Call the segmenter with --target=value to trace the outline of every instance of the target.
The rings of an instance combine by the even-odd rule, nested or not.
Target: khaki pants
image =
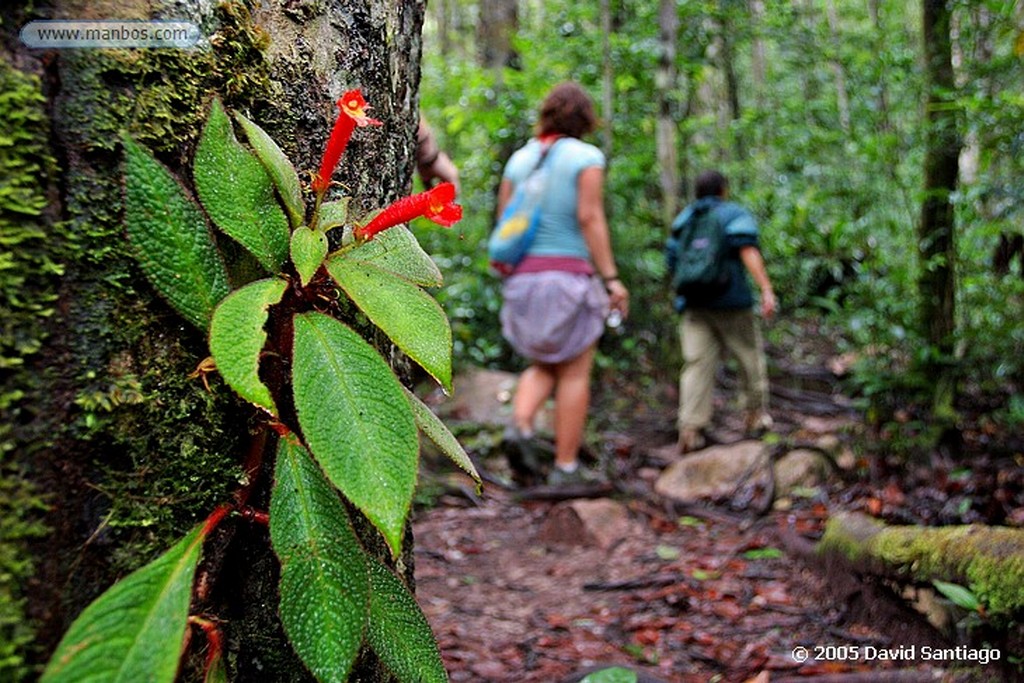
[[[680,381],[680,403],[678,419],[680,429],[700,429],[710,426],[712,415],[712,390],[717,368],[724,351],[731,353],[739,361],[742,393],[740,397],[741,408],[749,411],[768,410],[768,384],[766,364],[759,321],[751,309],[729,310],[687,309],[683,314],[680,325],[683,365]]]

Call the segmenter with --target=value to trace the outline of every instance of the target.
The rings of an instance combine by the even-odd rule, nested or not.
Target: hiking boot
[[[570,472],[564,470],[554,465],[547,477],[547,485],[556,488],[607,483],[606,479],[599,473],[585,467],[578,465],[576,469]]]
[[[745,421],[745,435],[749,438],[759,438],[772,429],[774,422],[770,415],[766,411],[760,410],[748,412]]]
[[[541,468],[538,450],[532,436],[528,436],[512,425],[505,429],[501,444],[501,448],[515,476],[519,479],[531,480],[541,474]]]
[[[702,429],[688,427],[682,429],[679,434],[678,451],[681,454],[687,454],[704,448],[708,442],[707,438]]]

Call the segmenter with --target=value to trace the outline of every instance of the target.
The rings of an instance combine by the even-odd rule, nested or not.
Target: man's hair
[[[713,197],[722,196],[728,187],[728,180],[722,173],[716,170],[708,170],[702,172],[697,176],[694,186],[696,199],[711,196]]]
[[[584,89],[574,82],[563,82],[553,87],[541,104],[540,115],[537,126],[539,135],[559,134],[579,138],[597,128],[597,119],[592,101]]]

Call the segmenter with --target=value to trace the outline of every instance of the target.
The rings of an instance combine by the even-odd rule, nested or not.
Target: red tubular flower
[[[424,217],[442,226],[449,227],[462,218],[462,207],[454,203],[455,195],[455,185],[445,182],[425,192],[400,199],[384,209],[365,225],[355,229],[354,234],[357,239],[368,240],[378,233],[391,227],[408,222],[417,217]]]
[[[325,191],[330,183],[330,179],[345,148],[356,126],[381,125],[380,121],[366,116],[365,110],[369,108],[360,90],[356,89],[346,92],[337,102],[339,112],[323,155],[319,171],[312,183],[313,190],[319,194]]]

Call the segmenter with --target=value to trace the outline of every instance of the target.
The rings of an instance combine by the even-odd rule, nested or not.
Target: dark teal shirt
[[[759,249],[759,236],[756,221],[748,211],[736,203],[726,201],[718,197],[704,197],[686,207],[673,221],[671,232],[665,246],[667,272],[674,273],[677,256],[678,239],[682,226],[698,207],[710,206],[725,227],[728,250],[725,264],[730,274],[729,286],[724,292],[711,298],[697,302],[688,302],[685,297],[677,295],[674,304],[675,311],[681,312],[687,308],[719,310],[733,310],[750,308],[755,304],[746,269],[739,256],[740,250],[748,245]]]

